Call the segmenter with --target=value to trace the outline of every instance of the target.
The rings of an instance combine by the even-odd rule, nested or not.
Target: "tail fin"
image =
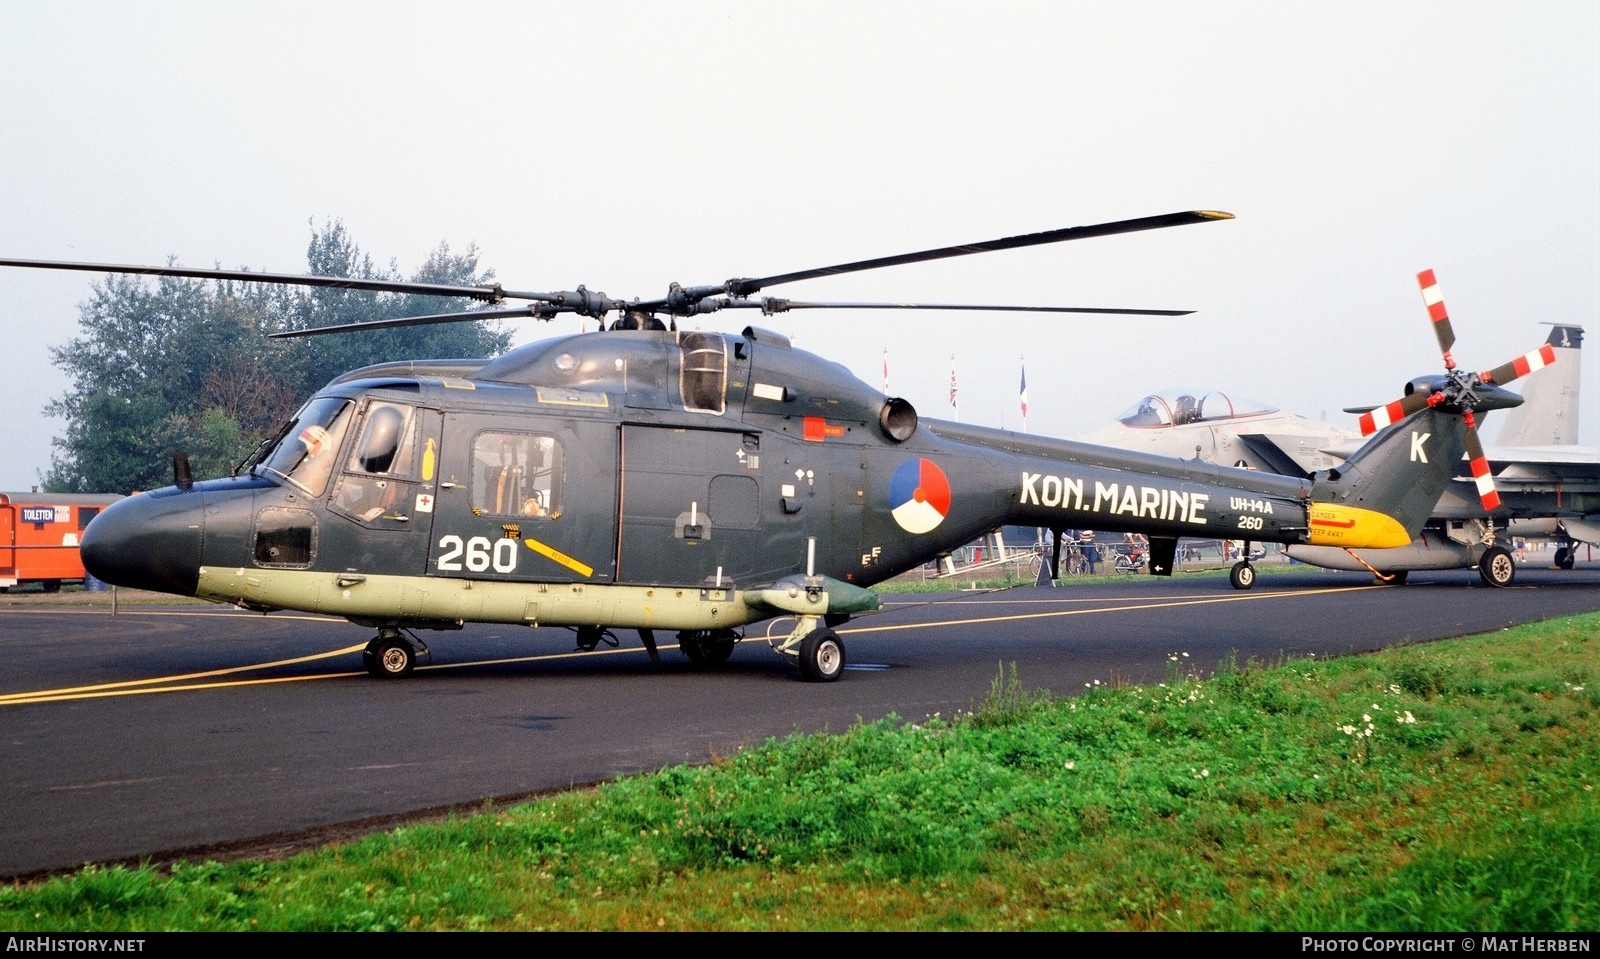
[[[1578,412],[1582,327],[1575,324],[1556,323],[1546,343],[1553,348],[1558,359],[1553,369],[1542,370],[1539,375],[1528,378],[1521,389],[1526,404],[1505,414],[1495,441],[1498,447],[1512,447],[1574,444],[1578,442]]]
[[[1428,407],[1380,431],[1341,468],[1315,474],[1312,487],[1308,543],[1351,548],[1392,548],[1410,544],[1432,513],[1465,452],[1466,423],[1459,414]]]

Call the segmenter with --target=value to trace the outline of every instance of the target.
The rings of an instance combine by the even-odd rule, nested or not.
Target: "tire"
[[[402,639],[391,638],[375,640],[369,644],[363,655],[363,662],[369,674],[377,678],[396,679],[409,675],[415,667],[416,657],[414,649]]]
[[[832,682],[841,678],[845,664],[845,653],[843,643],[831,629],[820,628],[813,631],[802,640],[799,652],[799,666],[803,677],[810,682]]]
[[[1555,553],[1552,565],[1556,568],[1566,570],[1574,569],[1575,559],[1575,550],[1564,546],[1558,548]]]
[[[42,588],[43,592],[52,594],[60,592],[62,584],[60,580],[46,580],[42,582]]]
[[[1501,547],[1496,546],[1488,549],[1479,560],[1478,569],[1482,581],[1487,585],[1498,588],[1510,585],[1515,577],[1515,561],[1511,553]]]
[[[1237,590],[1247,590],[1252,587],[1255,579],[1255,571],[1249,562],[1241,561],[1233,565],[1230,571],[1230,584]]]

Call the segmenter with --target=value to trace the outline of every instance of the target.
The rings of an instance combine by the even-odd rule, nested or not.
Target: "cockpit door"
[[[327,499],[330,514],[322,524],[320,552],[330,567],[380,574],[415,575],[423,571],[431,533],[439,461],[441,418],[439,411],[385,399],[369,398],[357,405],[352,437],[340,456]]]

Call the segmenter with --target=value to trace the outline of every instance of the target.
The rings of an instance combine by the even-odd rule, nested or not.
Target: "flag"
[[[957,385],[955,363],[955,356],[952,354],[952,364],[949,393],[949,400],[950,404],[953,408],[957,408]]]
[[[1025,367],[1025,362],[1022,367],[1020,386],[1020,407],[1023,425],[1023,431],[1026,432],[1026,421],[1028,409]]]
[[[882,370],[882,392],[887,396],[889,393],[889,377],[887,359],[887,350],[886,347],[883,353]]]

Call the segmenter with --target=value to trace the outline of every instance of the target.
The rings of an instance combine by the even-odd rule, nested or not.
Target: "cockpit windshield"
[[[309,402],[294,419],[276,446],[266,454],[261,468],[290,482],[314,498],[321,496],[333,471],[338,452],[351,419],[349,401],[338,398],[317,398]]]
[[[1277,412],[1275,408],[1253,400],[1238,398],[1216,391],[1205,391],[1186,388],[1175,388],[1146,396],[1116,418],[1124,425],[1135,428],[1159,428],[1235,419]]]

